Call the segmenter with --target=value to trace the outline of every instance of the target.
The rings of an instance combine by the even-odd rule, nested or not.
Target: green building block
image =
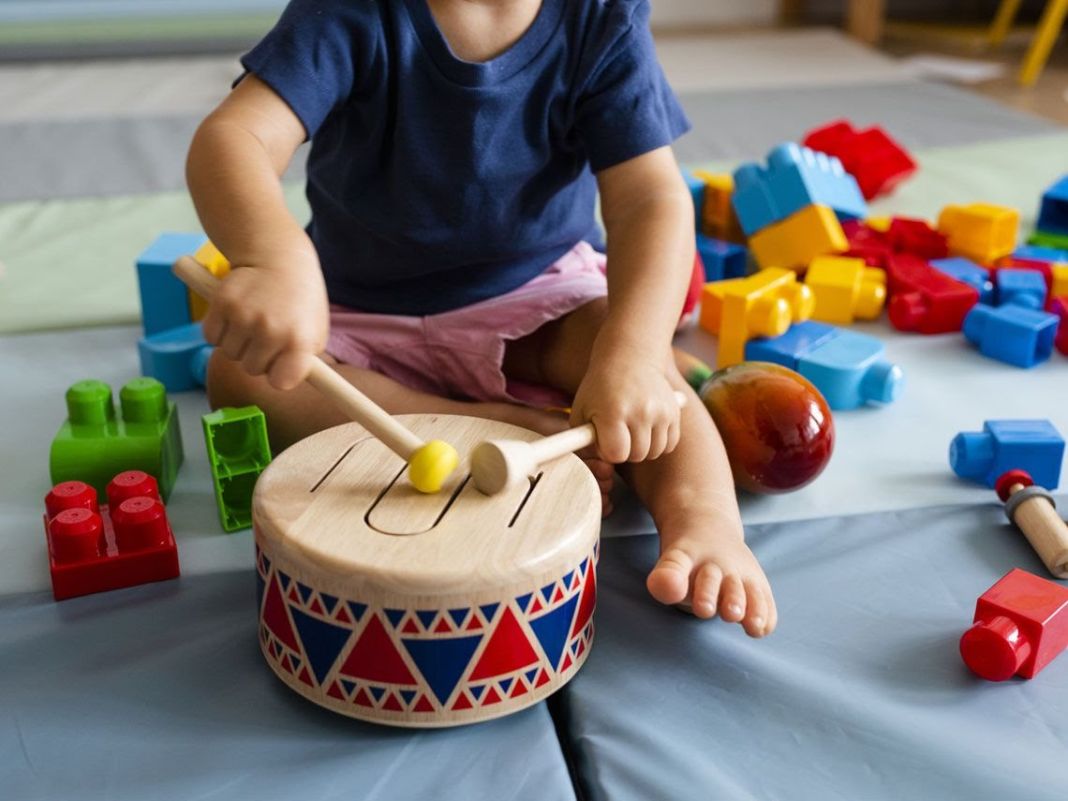
[[[67,419],[60,428],[52,443],[50,454],[50,471],[52,484],[78,479],[93,486],[101,497],[105,496],[106,486],[115,475],[126,470],[141,470],[156,477],[163,500],[167,501],[184,458],[176,404],[168,401],[164,386],[154,378],[136,378],[124,385],[120,392],[120,416],[117,417],[111,387],[100,380],[86,380],[75,383],[66,392]]]
[[[1068,235],[1064,234],[1058,234],[1041,231],[1037,231],[1029,238],[1028,243],[1034,245],[1059,249],[1064,250],[1068,250]]]
[[[264,413],[256,405],[239,408],[223,408],[203,416],[202,421],[209,462],[211,468],[220,520],[224,531],[231,532],[250,527],[252,523],[252,496],[257,479],[270,462],[271,457]]]

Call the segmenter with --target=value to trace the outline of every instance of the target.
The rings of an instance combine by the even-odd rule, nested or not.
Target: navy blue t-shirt
[[[465,62],[453,54],[424,0],[292,0],[274,29],[241,60],[244,67],[271,87],[296,112],[312,142],[306,188],[313,215],[308,229],[320,257],[331,302],[374,313],[421,315],[438,313],[503,294],[531,280],[581,240],[601,242],[595,218],[596,184],[593,173],[671,143],[690,126],[657,62],[648,26],[649,0],[545,0],[533,24],[509,50],[485,63]]]

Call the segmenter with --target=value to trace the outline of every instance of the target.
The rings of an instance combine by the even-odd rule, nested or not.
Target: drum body
[[[507,424],[465,417],[410,415],[399,418],[421,437],[450,441],[461,454],[461,467],[438,495],[422,495],[408,484],[404,462],[358,425],[347,424],[316,434],[284,451],[262,475],[255,490],[253,513],[259,595],[259,643],[269,666],[285,684],[312,702],[354,718],[398,726],[435,727],[472,723],[505,715],[536,703],[569,681],[585,660],[592,642],[600,504],[596,481],[578,458],[569,456],[549,464],[527,484],[490,498],[478,492],[463,466],[475,444],[489,438],[536,439],[536,434]]]

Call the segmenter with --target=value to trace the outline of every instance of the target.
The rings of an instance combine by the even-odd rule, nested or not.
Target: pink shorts
[[[606,296],[605,256],[582,241],[537,277],[507,294],[441,314],[423,317],[361,313],[338,306],[332,307],[327,352],[342,363],[379,372],[411,388],[446,397],[482,401],[510,401],[538,407],[568,406],[571,399],[556,389],[509,380],[502,371],[506,343],[522,337],[596,299]]]

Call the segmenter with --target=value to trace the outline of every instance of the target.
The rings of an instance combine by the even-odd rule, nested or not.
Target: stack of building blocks
[[[977,304],[966,316],[962,329],[967,340],[977,347],[984,356],[1023,368],[1030,368],[1046,361],[1051,357],[1060,321],[1055,314],[1010,304],[994,308]]]
[[[876,126],[857,131],[849,121],[842,120],[830,123],[807,134],[803,142],[806,147],[828,154],[839,159],[847,172],[854,176],[865,198],[871,200],[881,195],[887,194],[916,171],[917,165],[908,152],[881,128]]]
[[[746,345],[746,360],[774,362],[794,370],[812,382],[823,395],[832,411],[852,409],[868,404],[889,404],[899,397],[904,385],[904,374],[900,367],[887,361],[883,344],[875,337],[811,321],[795,324],[787,333],[774,339],[752,340]]]
[[[988,305],[994,305],[996,300],[995,289],[989,270],[968,259],[960,257],[932,260],[931,267],[958,281],[974,288],[979,292],[979,302]]]
[[[746,238],[732,203],[735,187],[733,175],[713,173],[698,170],[693,174],[703,185],[701,204],[697,209],[699,231],[709,237],[736,244],[743,244]]]
[[[788,330],[792,322],[800,322],[810,318],[814,307],[814,299],[810,289],[797,281],[797,275],[789,270],[771,268],[745,278],[706,284],[702,298],[700,324],[703,329],[719,338],[717,365],[720,369],[740,363],[745,357],[745,344],[753,336],[771,337],[780,336]]]
[[[977,602],[972,626],[960,639],[960,653],[965,664],[980,677],[992,681],[1003,681],[1015,675],[1027,679],[1032,678],[1068,647],[1068,588],[1019,569],[1013,569],[980,597]]]
[[[815,301],[812,317],[818,321],[850,326],[856,318],[868,320],[876,319],[881,313],[886,299],[886,273],[881,269],[868,267],[862,259],[835,257],[818,257],[811,262],[805,278],[805,283],[812,291]]]
[[[983,264],[994,264],[1000,259],[1013,253],[1016,248],[1020,219],[1019,213],[1016,209],[984,203],[976,203],[965,206],[949,205],[941,212],[938,223],[938,230],[948,238],[950,254],[965,257]]]
[[[748,250],[742,245],[710,237],[703,234],[697,234],[697,250],[703,264],[706,282],[716,281],[744,277],[748,271]]]
[[[239,408],[223,408],[202,417],[203,430],[221,524],[225,531],[230,532],[250,527],[252,523],[252,495],[258,477],[271,461],[271,456],[264,414],[257,406]]]
[[[68,481],[57,484],[46,496],[44,521],[54,598],[58,600],[179,577],[179,565],[176,545],[155,480],[142,471],[126,471],[115,476],[106,487],[107,505],[99,506],[97,490],[82,481]]]
[[[143,334],[147,337],[194,322],[188,288],[172,273],[172,266],[179,257],[199,250],[208,240],[203,234],[181,233],[163,233],[137,258],[136,265],[141,303],[143,328]]]
[[[1048,287],[1045,279],[1040,271],[1028,269],[1003,268],[995,271],[996,302],[998,306],[1010,304],[1037,310],[1043,309],[1046,305]]]
[[[998,478],[1010,470],[1025,470],[1037,484],[1054,490],[1059,484],[1066,443],[1054,425],[1047,419],[1033,420],[991,420],[984,422],[982,432],[962,432],[952,440],[949,450],[949,462],[954,472],[961,478],[980,483],[990,488],[995,488]]]
[[[1055,237],[1062,236],[1068,237],[1068,175],[1064,175],[1045,192],[1042,199],[1037,224],[1037,229],[1040,233]]]
[[[68,416],[52,442],[50,454],[50,473],[53,484],[74,480],[84,481],[103,495],[111,477],[125,470],[141,470],[153,476],[158,482],[162,499],[168,499],[184,457],[176,405],[168,401],[163,385],[153,378],[136,378],[124,385],[120,392],[120,413],[117,417],[110,385],[98,380],[86,380],[75,383],[67,390],[65,398]]]
[[[979,290],[960,282],[933,268],[923,258],[903,253],[896,253],[887,259],[887,274],[890,298],[888,312],[891,323],[899,330],[928,334],[936,334],[960,331],[966,315],[979,301]]]

